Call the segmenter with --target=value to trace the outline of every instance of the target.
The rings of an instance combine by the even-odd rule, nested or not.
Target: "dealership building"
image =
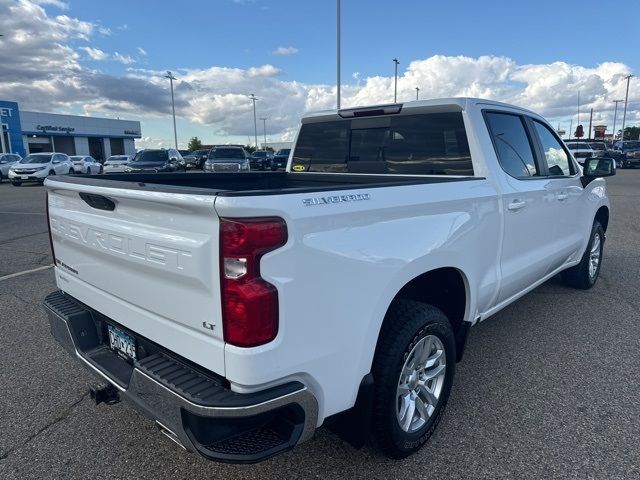
[[[59,152],[71,155],[89,155],[98,160],[103,160],[112,155],[133,155],[135,151],[134,139],[141,138],[140,122],[136,121],[56,114],[27,111],[20,111],[18,103],[0,100],[0,121],[2,128],[0,139],[0,153],[17,153],[24,157],[26,154],[44,152]]]

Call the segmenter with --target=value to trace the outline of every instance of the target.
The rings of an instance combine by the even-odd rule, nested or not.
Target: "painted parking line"
[[[50,265],[42,266],[37,268],[26,270],[24,271],[11,274],[0,277],[0,281],[2,281],[6,280],[27,274],[36,272],[48,269],[53,267],[55,265],[51,264]]]
[[[5,211],[0,211],[0,214],[5,214],[24,215],[38,215],[42,216],[47,214],[46,213],[26,212]]]

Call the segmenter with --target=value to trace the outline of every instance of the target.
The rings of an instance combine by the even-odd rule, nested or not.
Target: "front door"
[[[549,266],[551,253],[550,240],[553,236],[553,229],[549,224],[549,214],[556,200],[554,195],[549,189],[549,181],[542,173],[535,156],[534,142],[527,127],[524,116],[502,112],[486,112],[485,115],[499,163],[506,174],[502,183],[502,203],[504,219],[504,230],[500,264],[501,272],[501,285],[498,297],[498,303],[508,299],[524,290],[545,276]]]
[[[584,191],[580,178],[579,170],[570,158],[569,153],[555,133],[544,123],[531,119],[530,123],[538,144],[542,166],[549,181],[546,189],[554,196],[555,201],[551,214],[555,231],[553,238],[554,252],[549,268],[551,272],[569,261],[581,257],[584,240],[588,235],[592,220],[585,217],[586,209],[582,208],[582,203],[580,199]]]

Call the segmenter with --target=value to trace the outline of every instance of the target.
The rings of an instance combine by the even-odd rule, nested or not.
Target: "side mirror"
[[[614,159],[607,157],[592,157],[585,160],[583,168],[583,178],[587,180],[587,183],[595,178],[613,176],[616,172],[616,168]]]
[[[177,157],[170,157],[169,161],[174,163],[178,161]]]

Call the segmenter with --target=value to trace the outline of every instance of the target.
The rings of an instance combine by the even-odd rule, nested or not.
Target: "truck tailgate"
[[[218,236],[219,222],[213,206],[215,195],[193,195],[85,185],[47,180],[48,208],[56,266],[56,281],[60,289],[129,329],[220,375],[224,375],[224,344],[222,335],[218,254]]]

